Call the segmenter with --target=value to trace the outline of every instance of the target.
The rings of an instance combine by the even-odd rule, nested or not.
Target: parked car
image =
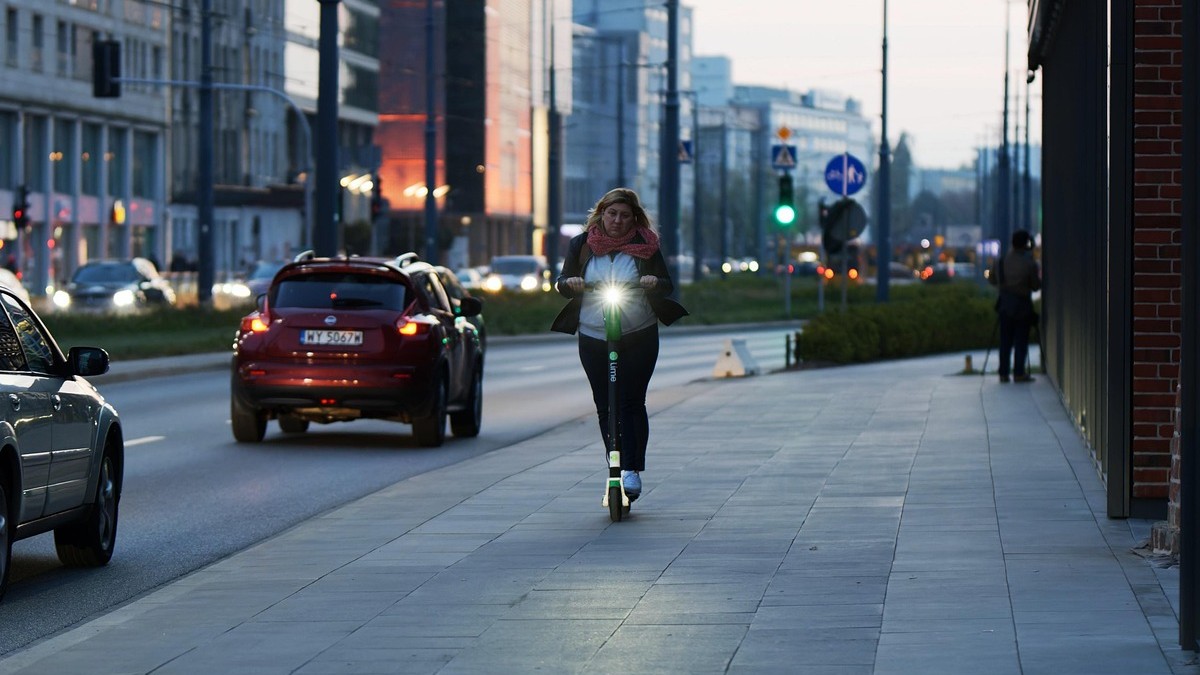
[[[920,273],[920,279],[932,283],[942,283],[952,281],[975,280],[976,269],[974,263],[968,262],[956,262],[952,260],[947,262],[939,262],[925,267]]]
[[[67,566],[104,566],[113,556],[123,476],[123,434],[117,412],[85,378],[107,372],[110,358],[104,350],[94,347],[72,347],[65,356],[36,313],[9,290],[0,288],[0,394],[7,403],[0,410],[0,598],[6,589],[14,541],[53,531],[58,559]]]
[[[454,311],[461,321],[468,321],[473,324],[478,333],[481,345],[486,348],[486,341],[487,337],[486,326],[482,312],[470,317],[462,316],[463,312],[462,303],[464,299],[473,297],[466,286],[456,272],[441,266],[436,268]],[[483,299],[478,299],[481,303]]]
[[[0,286],[10,290],[28,304],[30,301],[30,297],[28,291],[23,285],[15,273],[4,267],[0,267]]]
[[[214,288],[214,295],[221,294],[229,296],[234,302],[251,301],[266,292],[276,272],[284,265],[287,261],[258,261],[248,267],[240,277],[228,283],[221,284]]]
[[[280,270],[256,310],[243,319],[234,344],[231,392],[231,419],[234,438],[240,442],[262,442],[268,420],[277,419],[283,433],[304,433],[311,423],[346,422],[370,417],[411,424],[418,443],[435,448],[445,441],[447,417],[455,437],[476,437],[481,427],[484,342],[473,320],[481,314],[482,301],[469,295],[452,302],[438,269],[408,254],[395,259],[355,257],[322,259],[305,253]]]
[[[503,290],[516,290],[530,292],[542,290],[546,291],[550,290],[551,284],[549,267],[544,256],[538,255],[507,255],[494,257],[489,267],[489,273],[485,279],[483,288],[491,293]]]
[[[484,275],[479,269],[472,267],[462,267],[454,270],[454,274],[464,289],[471,290],[482,289],[484,282]]]
[[[131,259],[90,261],[77,269],[64,289],[57,291],[53,296],[53,305],[60,310],[111,312],[133,312],[153,307],[168,307],[176,304],[176,295],[169,281],[162,277],[152,262],[144,258],[135,257]]]

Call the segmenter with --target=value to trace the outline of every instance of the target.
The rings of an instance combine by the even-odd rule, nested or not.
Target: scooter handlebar
[[[637,290],[644,290],[643,286],[638,282],[631,281],[615,282],[606,282],[585,282],[584,287],[584,292],[594,292],[598,291],[602,292],[609,289],[614,289],[622,291]]]

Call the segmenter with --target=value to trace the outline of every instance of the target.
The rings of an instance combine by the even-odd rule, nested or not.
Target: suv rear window
[[[276,308],[337,309],[386,309],[399,312],[404,310],[411,300],[407,286],[401,282],[376,275],[348,273],[316,273],[289,277],[278,284],[271,306]]]

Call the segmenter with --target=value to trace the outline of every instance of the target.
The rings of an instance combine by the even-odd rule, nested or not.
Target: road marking
[[[125,447],[140,445],[165,440],[165,436],[149,436],[125,441]]]

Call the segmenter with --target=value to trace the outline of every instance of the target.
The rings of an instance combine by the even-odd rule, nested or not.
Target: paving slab
[[[1148,523],[1106,519],[1103,483],[1084,443],[1045,377],[1020,388],[961,374],[962,353],[893,362],[702,381],[652,396],[652,435],[644,493],[625,522],[611,524],[599,501],[605,471],[594,416],[569,421],[538,437],[398,483],[305,523],[1,660],[0,673],[208,673],[314,675],[409,673],[819,673],[830,675],[965,673],[1200,673],[1193,654],[1178,649],[1178,570],[1154,565],[1134,551],[1149,535]]]

